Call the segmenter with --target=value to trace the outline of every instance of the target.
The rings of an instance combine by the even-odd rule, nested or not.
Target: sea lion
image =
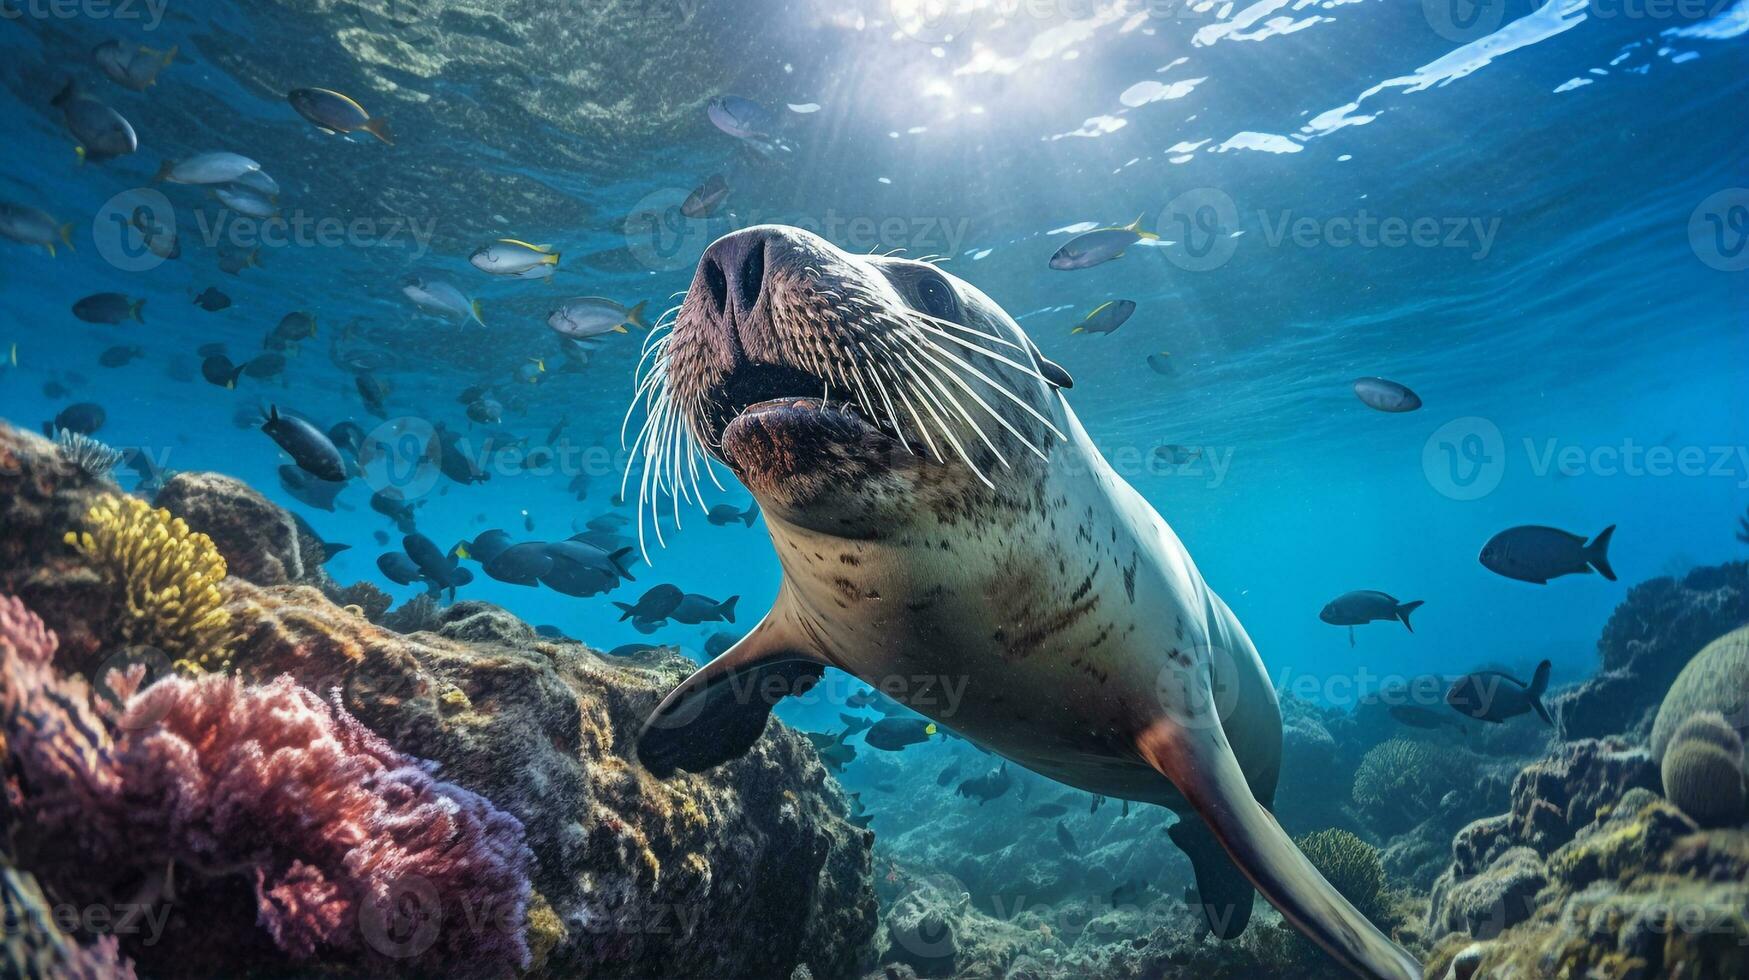
[[[1207,587],[1174,531],[1099,455],[1061,393],[1073,384],[984,293],[922,261],[846,253],[804,230],[761,225],[726,235],[707,248],[669,330],[649,340],[637,395],[647,414],[632,453],[643,461],[639,501],[696,498],[701,451],[727,464],[759,501],[784,573],[778,599],[759,626],[668,694],[640,732],[639,758],[656,775],[703,770],[742,754],[759,738],[775,701],[810,689],[829,665],[849,672],[975,743],[1044,775],[1090,793],[1165,805],[1182,815],[1172,834],[1193,858],[1204,915],[1217,934],[1236,935],[1249,915],[1252,885],[1334,959],[1367,978],[1420,978],[1420,968],[1321,877],[1268,813],[1280,764],[1281,722],[1274,692],[1253,644],[1227,606]]]

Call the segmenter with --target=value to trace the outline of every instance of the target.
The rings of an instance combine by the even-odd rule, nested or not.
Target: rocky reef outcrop
[[[1749,976],[1749,814],[1744,811],[1743,704],[1749,703],[1746,632],[1739,629],[1708,644],[1684,633],[1674,641],[1635,619],[1630,609],[1651,595],[1668,601],[1675,593],[1672,579],[1643,585],[1613,617],[1603,645],[1619,671],[1644,672],[1662,681],[1650,692],[1657,709],[1651,747],[1642,744],[1648,719],[1637,706],[1647,695],[1615,699],[1607,710],[1630,730],[1625,736],[1573,741],[1518,773],[1509,811],[1468,824],[1453,840],[1451,865],[1434,886],[1428,914],[1429,975],[1451,978],[1630,977]],[[1743,566],[1696,570],[1683,581],[1699,608],[1671,618],[1679,633],[1717,619],[1733,595],[1730,587],[1694,588],[1729,581]],[[1585,719],[1598,720],[1602,687],[1581,687],[1570,704],[1587,705]],[[1704,649],[1685,665],[1665,663],[1672,642]]]
[[[1575,739],[1626,733],[1643,733],[1666,690],[1695,653],[1712,640],[1749,622],[1749,563],[1737,562],[1693,569],[1680,578],[1657,578],[1635,586],[1608,620],[1598,643],[1600,673],[1558,695],[1549,703],[1564,738]]]
[[[0,851],[9,875],[30,875],[51,904],[137,907],[161,918],[161,935],[82,923],[17,949],[41,962],[130,957],[152,976],[236,974],[267,968],[309,976],[384,972],[503,976],[857,976],[872,958],[876,919],[868,833],[844,820],[848,804],[807,741],[775,720],[747,756],[706,773],[658,781],[637,762],[634,735],[657,700],[693,667],[674,651],[613,660],[578,643],[547,641],[506,611],[478,602],[420,609],[407,634],[372,623],[386,604],[315,578],[288,515],[236,480],[186,473],[165,486],[159,509],[117,534],[151,534],[179,519],[188,524],[188,547],[237,569],[219,581],[226,671],[204,671],[180,648],[145,657],[127,637],[130,606],[120,574],[65,538],[118,489],[66,462],[45,439],[0,426],[0,664],[7,670],[0,700]],[[201,558],[152,570],[153,582],[206,564]],[[337,605],[323,590],[370,601]],[[21,883],[7,897],[35,895]]]

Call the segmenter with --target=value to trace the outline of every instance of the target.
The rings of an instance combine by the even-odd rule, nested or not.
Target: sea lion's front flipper
[[[1361,976],[1383,980],[1421,980],[1421,967],[1408,953],[1390,941],[1330,885],[1295,846],[1269,812],[1257,803],[1218,723],[1161,718],[1138,735],[1136,745],[1142,758],[1164,775],[1195,808],[1241,872],[1288,921],[1346,967]]]
[[[664,698],[646,722],[638,741],[639,758],[657,777],[666,777],[679,770],[697,773],[743,755],[759,738],[774,705],[784,697],[807,692],[823,674],[825,663],[812,654],[775,608],[757,627],[728,650],[691,675]]]
[[[1254,903],[1255,889],[1237,869],[1206,823],[1193,814],[1181,818],[1168,829],[1168,835],[1190,860],[1194,872],[1199,899],[1196,905],[1211,932],[1223,940],[1234,939],[1243,933],[1250,919]]]

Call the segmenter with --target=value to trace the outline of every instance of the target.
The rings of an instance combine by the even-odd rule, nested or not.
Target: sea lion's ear
[[[1072,377],[1064,368],[1040,354],[1038,361],[1041,373],[1045,380],[1060,389],[1067,389],[1072,388],[1074,383]]]
[[[741,756],[761,737],[773,706],[783,698],[809,691],[823,674],[825,664],[806,649],[787,628],[781,595],[778,605],[759,626],[668,694],[648,719],[638,739],[638,758],[654,775],[664,778],[678,770],[697,773]]]
[[[1059,389],[1068,389],[1073,387],[1073,379],[1066,369],[1044,356],[1036,344],[1028,336],[1026,340],[1041,375],[1047,382]]]

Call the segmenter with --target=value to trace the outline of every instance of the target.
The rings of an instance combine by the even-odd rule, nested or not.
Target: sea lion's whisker
[[[901,442],[906,442],[891,399],[881,382],[876,361],[859,341],[857,345],[869,363],[869,372],[870,378],[881,397],[893,426],[895,435]]]
[[[928,358],[941,369],[941,373],[953,381],[959,387],[1014,438],[1022,445],[1043,460],[1048,461],[1048,455],[1035,445],[1029,437],[1021,432],[982,398],[963,378],[935,359],[935,352],[926,347],[918,347],[919,353]]]
[[[1067,441],[1067,437],[1055,424],[1026,401],[970,363],[959,357],[949,350],[923,338],[934,350],[953,361],[961,368],[1013,402],[1044,425],[1061,440]]]
[[[921,325],[938,329],[947,329],[956,330],[990,340],[1018,351],[1027,351],[1023,346],[998,335],[949,320],[918,311],[908,311],[907,315],[921,322]]]
[[[945,373],[952,377],[951,373],[947,372],[939,366],[933,370],[913,358],[909,358],[919,369],[919,375],[927,379],[946,401],[971,428],[1002,464],[1006,468],[1011,468],[1006,456],[996,447],[987,434],[968,411],[952,394],[942,382],[939,375]],[[955,381],[964,387],[964,382],[954,376]]]
[[[973,461],[960,441],[953,433],[952,429],[936,410],[934,396],[922,382],[920,375],[915,375],[920,379],[915,382],[915,393],[934,420],[940,434],[953,448],[969,470],[988,487],[994,490],[994,485],[982,472]]]
[[[951,341],[963,347],[1013,368],[1039,381],[1046,380],[1036,368],[1029,364],[1020,363],[999,352],[993,351],[933,326],[925,322],[916,324],[922,332]]]
[[[945,463],[945,459],[928,432],[927,426],[923,423],[922,418],[906,393],[906,382],[902,380],[891,362],[881,365],[887,368],[896,393],[916,424],[918,433],[938,462]]]

